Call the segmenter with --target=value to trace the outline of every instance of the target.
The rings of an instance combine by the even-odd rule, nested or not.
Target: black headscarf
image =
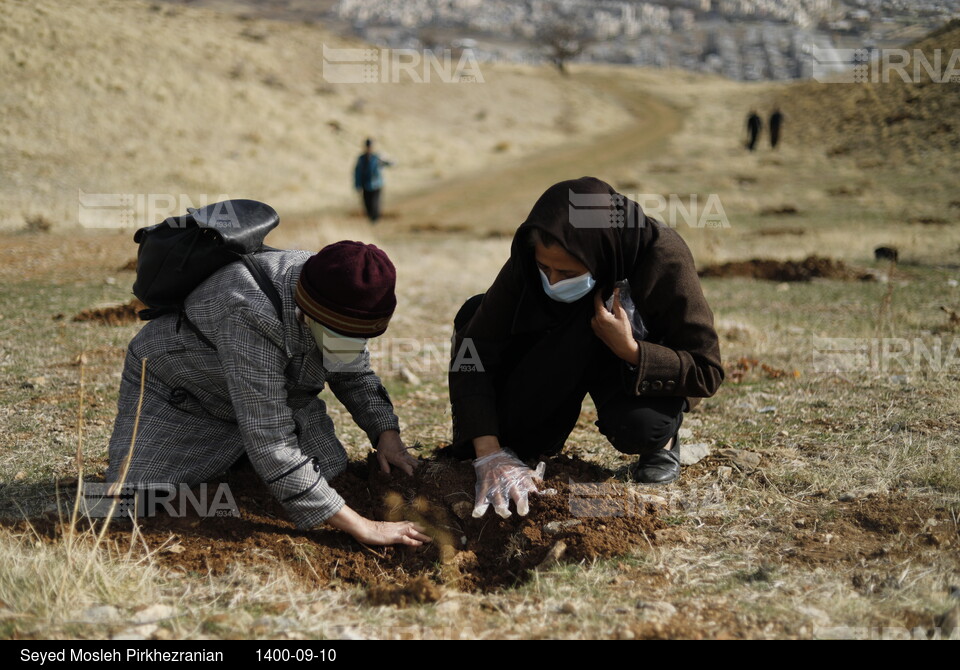
[[[655,221],[647,217],[637,203],[620,194],[607,183],[592,177],[582,177],[578,179],[560,182],[550,187],[537,201],[526,219],[517,230],[512,245],[511,256],[527,281],[537,277],[530,244],[530,234],[533,229],[541,230],[557,240],[567,252],[579,260],[588,268],[605,296],[610,294],[616,281],[629,277],[651,237]]]
[[[638,204],[620,194],[607,183],[590,176],[557,183],[543,193],[515,234],[508,263],[514,274],[512,280],[516,298],[511,330],[515,332],[542,330],[592,312],[594,308],[592,298],[585,298],[569,304],[550,299],[543,290],[535,262],[530,236],[534,228],[561,243],[565,250],[585,265],[593,276],[604,300],[612,293],[615,282],[631,276],[640,258],[655,235],[656,221],[646,216]],[[499,297],[494,299],[500,308],[504,307]]]

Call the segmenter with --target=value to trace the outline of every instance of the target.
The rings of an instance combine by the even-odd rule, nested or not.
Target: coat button
[[[659,380],[657,380],[652,383],[652,390],[657,391],[661,391],[663,388],[663,382]]]
[[[179,387],[172,389],[169,398],[169,402],[174,405],[179,405],[186,401],[189,395],[185,389]]]
[[[668,391],[672,391],[674,390],[676,385],[674,381],[670,380],[672,381],[667,381],[665,384],[665,389]]]
[[[640,391],[644,392],[648,391],[650,387],[650,383],[645,380],[640,383]]]

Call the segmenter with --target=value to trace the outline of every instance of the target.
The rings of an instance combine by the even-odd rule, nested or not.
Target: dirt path
[[[570,77],[592,86],[600,96],[617,98],[634,116],[636,120],[628,127],[587,140],[579,140],[526,157],[505,168],[488,168],[434,183],[418,191],[394,195],[387,192],[385,196],[389,230],[399,233],[433,230],[442,231],[473,229],[483,233],[494,231],[510,232],[522,221],[537,198],[546,188],[557,181],[589,175],[612,181],[617,170],[663,149],[667,138],[682,127],[682,112],[651,96],[645,86],[631,78],[581,72]]]
[[[469,174],[434,185],[420,192],[397,198],[390,207],[400,213],[400,229],[433,225],[442,228],[468,226],[483,230],[511,230],[520,223],[540,193],[557,181],[589,175],[610,179],[613,171],[663,148],[666,138],[681,127],[680,112],[651,96],[633,80],[609,76],[581,75],[583,80],[598,89],[598,94],[616,96],[637,119],[630,127],[588,141],[576,142],[529,157],[506,169]]]

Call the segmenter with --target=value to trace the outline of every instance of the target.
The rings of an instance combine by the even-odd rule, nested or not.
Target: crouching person
[[[327,384],[368,436],[385,473],[394,466],[411,475],[417,463],[404,446],[390,398],[369,363],[366,340],[383,334],[395,309],[395,268],[385,253],[373,245],[345,241],[330,245],[313,255],[304,251],[274,251],[258,255],[258,263],[281,297],[283,319],[246,266],[238,261],[223,267],[192,291],[184,304],[185,317],[170,313],[147,323],[129,344],[119,395],[118,414],[110,444],[107,482],[197,484],[224,472],[244,454],[299,529],[326,523],[345,531],[362,543],[419,545],[430,540],[417,525],[409,522],[383,522],[366,519],[350,508],[328,482],[346,468],[348,458],[319,394]],[[147,359],[142,404],[139,409],[142,359]]]
[[[724,376],[712,313],[702,292],[691,253],[677,232],[644,214],[640,206],[598,179],[586,177],[554,184],[541,196],[515,234],[509,258],[486,293],[467,300],[454,319],[455,340],[449,381],[454,439],[449,451],[459,458],[473,458],[477,476],[475,516],[481,516],[491,504],[499,515],[508,517],[511,500],[523,516],[544,470],[527,468],[526,461],[559,453],[580,418],[583,401],[589,393],[598,411],[597,427],[617,451],[638,456],[631,472],[636,482],[664,485],[680,477],[679,431],[684,415],[699,399],[714,395]]]

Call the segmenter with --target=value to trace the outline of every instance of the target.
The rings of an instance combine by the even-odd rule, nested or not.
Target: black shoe
[[[665,484],[675,481],[680,476],[680,458],[679,435],[673,437],[674,443],[669,450],[661,448],[649,453],[642,454],[633,471],[633,477],[637,482],[649,484]]]

